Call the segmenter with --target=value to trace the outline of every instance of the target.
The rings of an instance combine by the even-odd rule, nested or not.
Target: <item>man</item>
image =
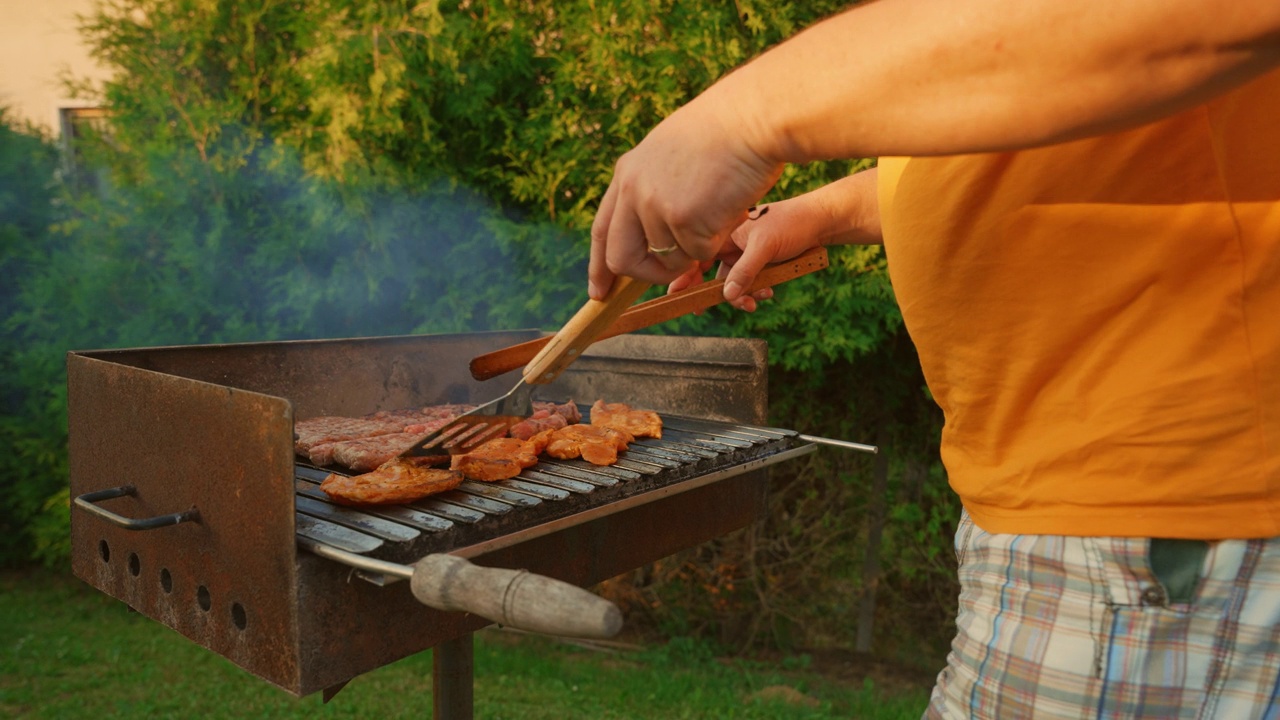
[[[759,299],[740,292],[765,263],[794,256],[815,243],[884,242],[895,291],[933,394],[945,413],[941,456],[966,509],[957,536],[961,591],[957,638],[932,698],[927,717],[1061,717],[1262,718],[1280,715],[1280,2],[1185,0],[964,0],[881,0],[821,22],[727,76],[665,120],[619,162],[594,224],[589,293],[601,299],[618,273],[681,287],[697,281],[698,262],[721,258],[727,300],[750,311]],[[770,206],[768,215],[743,222],[789,161],[879,155],[879,168]]]

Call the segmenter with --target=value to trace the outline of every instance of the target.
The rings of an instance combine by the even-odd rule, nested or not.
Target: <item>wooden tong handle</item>
[[[617,634],[624,623],[621,613],[614,603],[568,583],[525,571],[477,566],[462,558],[443,554],[432,554],[416,562],[410,580],[411,592],[421,603],[440,610],[468,612],[509,627],[557,636],[605,639]]]
[[[684,290],[657,298],[627,309],[617,320],[594,339],[599,340],[631,332],[711,307],[723,301],[723,279],[715,279]],[[552,337],[542,337],[477,356],[470,363],[470,372],[476,380],[487,380],[523,366],[535,357],[551,341]],[[828,266],[827,251],[822,247],[816,247],[791,260],[769,265],[759,273],[747,292],[755,292],[816,271]]]
[[[547,343],[525,368],[523,376],[526,383],[537,384],[550,383],[629,308],[651,285],[625,276],[619,276],[615,280],[610,291],[603,301],[588,300],[580,309]]]

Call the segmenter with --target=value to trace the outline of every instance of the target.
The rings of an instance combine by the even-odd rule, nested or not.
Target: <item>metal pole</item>
[[[440,643],[433,648],[433,716],[435,720],[471,720],[473,716],[473,684],[474,656],[473,635],[469,632],[463,636]]]

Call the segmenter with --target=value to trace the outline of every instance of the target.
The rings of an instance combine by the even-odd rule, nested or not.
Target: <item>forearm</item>
[[[884,0],[858,7],[816,25],[721,80],[700,99],[727,124],[745,127],[748,146],[765,162],[798,162],[835,157],[953,154],[1031,147],[1136,126],[1185,109],[1280,65],[1280,1],[1244,0],[1228,3],[1203,0],[982,0],[958,3],[923,0]]]
[[[816,244],[825,245],[844,244],[882,244],[882,239],[877,189],[878,170],[873,168],[825,185],[807,194],[783,202],[812,204],[812,211],[804,215],[811,218],[801,230],[809,235]]]

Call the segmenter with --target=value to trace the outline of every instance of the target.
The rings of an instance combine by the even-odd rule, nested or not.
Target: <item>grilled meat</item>
[[[458,416],[475,409],[476,405],[472,404],[442,404],[437,405],[409,408],[391,411],[380,411],[364,416],[369,419],[386,420],[401,423],[404,432],[418,432],[423,433],[430,432],[448,423]]]
[[[449,404],[391,411],[381,411],[359,418],[324,416],[295,422],[295,452],[318,466],[337,464],[359,473],[371,470],[394,458],[424,436],[446,425],[458,416],[477,406],[463,404]],[[428,464],[437,464],[447,461],[447,456],[425,459]]]
[[[624,430],[594,425],[577,424],[535,436],[535,440],[546,439],[545,454],[558,459],[572,459],[580,457],[590,463],[603,466],[616,464],[618,452],[626,449],[635,438]]]
[[[662,422],[657,413],[645,410],[636,410],[623,403],[606,403],[602,400],[597,400],[590,409],[590,423],[594,426],[602,426],[624,431],[635,437],[648,437],[660,439],[662,434]]]
[[[402,504],[457,487],[463,480],[462,473],[451,470],[429,467],[415,459],[396,458],[365,474],[353,476],[330,474],[319,487],[337,504],[351,505]]]
[[[402,432],[405,424],[393,420],[381,419],[323,416],[298,421],[294,423],[295,443],[295,452],[310,459],[316,465],[330,464],[333,460],[333,444],[339,442],[348,440]]]
[[[560,405],[548,402],[533,402],[535,412],[531,417],[512,426],[508,431],[510,436],[522,439],[528,439],[545,430],[561,428],[581,421],[581,414],[576,404],[572,400]]]
[[[562,428],[569,424],[564,416],[545,410],[537,410],[532,416],[512,426],[508,431],[511,437],[526,440],[545,430],[552,430]]]
[[[331,446],[332,462],[356,472],[368,472],[395,458],[411,447],[429,431],[419,431],[387,434],[366,438],[361,438],[335,443]],[[437,456],[414,458],[419,464],[434,465],[445,464],[448,459],[448,454]]]
[[[560,415],[565,418],[567,424],[575,424],[580,422],[582,418],[577,404],[571,399],[562,404],[557,404],[550,402],[533,401],[533,406],[535,411],[542,410],[546,410],[552,413]]]
[[[515,477],[524,469],[535,465],[541,448],[533,442],[516,438],[496,438],[486,442],[470,452],[453,456],[451,468],[460,472],[468,479],[490,482]]]

